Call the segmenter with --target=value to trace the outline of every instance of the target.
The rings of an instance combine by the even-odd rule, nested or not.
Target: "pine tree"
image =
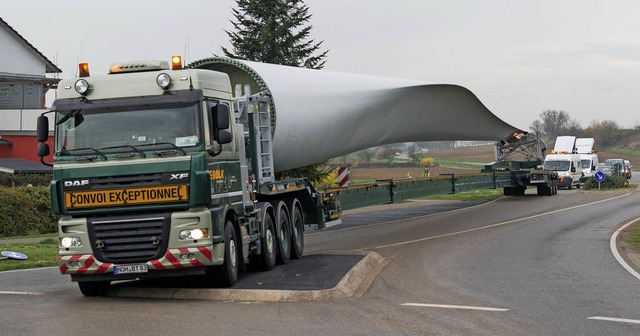
[[[320,51],[321,42],[316,43],[308,38],[313,27],[307,24],[311,17],[308,6],[301,0],[236,0],[237,8],[232,10],[235,21],[231,21],[234,31],[225,31],[229,37],[232,46],[231,50],[221,46],[224,56],[252,61],[316,69],[323,68],[328,51]],[[323,162],[276,173],[278,179],[284,178],[307,177],[313,183],[317,183],[330,174],[332,170],[324,168],[327,162]]]
[[[235,31],[225,31],[230,38],[233,51],[221,46],[224,55],[228,57],[268,63],[316,69],[320,69],[324,66],[328,49],[317,54],[323,41],[317,43],[309,39],[312,26],[307,24],[311,17],[308,6],[301,0],[236,0],[238,8],[232,9],[235,21],[231,21]]]

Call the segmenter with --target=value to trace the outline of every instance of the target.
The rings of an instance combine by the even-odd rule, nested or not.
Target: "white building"
[[[0,17],[0,154],[0,158],[19,158],[34,161],[39,161],[35,150],[37,142],[35,137],[36,119],[44,110],[46,92],[50,89],[56,89],[59,79],[52,76],[62,72],[57,66],[48,59],[5,21]]]

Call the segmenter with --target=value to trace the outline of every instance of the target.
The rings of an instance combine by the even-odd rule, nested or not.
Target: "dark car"
[[[604,161],[605,165],[607,165],[612,166],[613,174],[613,175],[618,176],[623,176],[627,177],[627,173],[626,172],[627,170],[623,159],[608,159]]]

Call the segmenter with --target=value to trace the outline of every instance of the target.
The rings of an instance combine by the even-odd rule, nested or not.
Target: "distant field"
[[[429,157],[436,158],[436,161],[442,166],[430,168],[431,176],[437,176],[440,174],[448,174],[452,173],[456,174],[481,172],[482,165],[495,161],[495,148],[492,144],[491,145],[477,146],[433,151],[425,153],[424,157]],[[414,177],[421,177],[423,173],[424,169],[418,166],[412,167],[383,167],[369,168],[357,167],[351,167],[352,181],[368,181],[384,179],[392,179],[405,178],[409,176]],[[612,158],[622,158],[630,161],[634,167],[634,171],[640,169],[640,151],[626,150],[624,151],[602,151],[598,153],[600,161]],[[471,164],[464,164],[466,162]]]

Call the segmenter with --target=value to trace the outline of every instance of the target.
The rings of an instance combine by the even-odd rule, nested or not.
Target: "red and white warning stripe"
[[[214,265],[213,256],[213,247],[197,247],[195,248],[186,248],[172,249],[168,250],[164,257],[156,260],[152,260],[146,263],[150,270],[168,270],[193,267],[209,266]],[[58,261],[61,274],[74,274],[78,275],[87,274],[93,274],[112,273],[114,264],[110,263],[103,263],[95,259],[92,253],[89,255],[81,255],[59,256]],[[82,267],[69,267],[69,261],[82,261]],[[179,255],[191,255],[192,259],[181,260]]]
[[[349,186],[350,180],[350,172],[348,168],[349,167],[338,167],[337,171],[337,175],[338,183],[339,187],[345,187]]]

